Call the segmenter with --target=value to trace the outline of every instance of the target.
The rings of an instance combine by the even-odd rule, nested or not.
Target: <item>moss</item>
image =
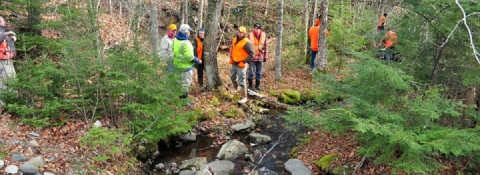
[[[220,106],[220,103],[218,98],[214,96],[212,99],[212,102],[213,106],[218,107]]]
[[[317,91],[309,89],[307,89],[303,94],[302,92],[301,98],[302,100],[307,101],[311,101],[315,99],[315,98],[319,96],[319,93]]]
[[[339,154],[329,154],[324,156],[318,160],[314,162],[315,165],[319,167],[323,170],[328,170],[329,168],[329,164],[333,161],[339,157]]]
[[[204,111],[203,114],[204,120],[210,120],[216,117],[217,116],[217,112],[215,110],[211,109],[208,109]]]
[[[141,160],[145,160],[151,157],[153,154],[157,149],[157,145],[155,141],[153,142],[139,144],[135,144],[132,150],[134,155]]]
[[[300,102],[301,98],[301,93],[299,91],[291,90],[284,90],[280,95],[278,98],[278,100],[284,103],[289,104],[296,104]]]
[[[297,145],[303,145],[307,143],[311,142],[311,135],[308,135],[304,134],[300,136],[299,137],[297,141]]]
[[[241,109],[234,105],[233,104],[229,110],[225,112],[224,116],[228,118],[231,118],[243,116],[245,115],[243,111]]]
[[[291,159],[298,158],[298,147],[293,147],[288,154],[288,157]]]

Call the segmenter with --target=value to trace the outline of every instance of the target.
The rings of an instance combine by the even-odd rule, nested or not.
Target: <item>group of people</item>
[[[387,32],[385,32],[385,33],[382,40],[381,41],[383,45],[383,48],[381,49],[384,55],[384,58],[387,62],[391,60],[391,59],[395,60],[396,54],[394,50],[398,42],[398,37],[394,31],[389,28],[387,28]],[[387,13],[384,13],[380,18],[378,24],[377,23],[377,28],[381,33],[382,34],[385,29],[385,25],[387,24]]]
[[[262,91],[261,87],[262,69],[268,56],[267,41],[267,34],[261,30],[261,24],[255,22],[252,32],[248,33],[246,27],[242,26],[236,28],[236,34],[232,41],[229,55],[230,59],[229,63],[233,65],[230,71],[230,77],[235,91],[240,91],[242,97],[239,103],[245,103],[248,99],[247,84],[246,80],[248,79],[248,89],[255,91]],[[196,38],[190,43],[190,35],[193,30],[188,24],[183,24],[177,29],[176,24],[171,24],[161,41],[160,46],[159,56],[167,62],[167,72],[177,72],[181,74],[180,82],[183,92],[180,98],[187,98],[190,87],[192,83],[193,75],[193,69],[197,68],[197,78],[200,91],[204,92],[205,88],[203,79],[204,73],[204,48],[205,28],[198,29]],[[253,79],[255,75],[255,88],[253,85]],[[247,78],[247,69],[249,70]]]

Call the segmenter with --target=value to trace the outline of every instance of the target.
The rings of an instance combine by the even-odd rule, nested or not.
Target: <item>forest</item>
[[[0,96],[2,112],[0,119],[0,171],[15,174],[19,171],[46,174],[157,174],[150,157],[165,154],[159,151],[162,142],[169,146],[179,144],[178,138],[189,133],[213,138],[216,145],[224,145],[233,133],[231,125],[252,120],[257,123],[271,116],[279,116],[287,129],[303,131],[288,152],[288,159],[298,159],[314,174],[478,174],[480,170],[480,64],[480,2],[472,0],[265,0],[260,1],[234,0],[1,0],[0,15],[6,23],[5,32],[15,32],[15,58],[6,60],[0,58]],[[230,78],[229,50],[240,25],[252,32],[256,23],[261,24],[261,30],[266,33],[268,54],[263,66],[262,89],[249,94],[247,103],[237,103],[243,96],[234,90],[235,84]],[[159,55],[161,40],[171,25],[187,24],[193,29],[189,40],[193,42],[200,29],[205,30],[204,58],[205,74],[205,92],[199,85],[197,68],[187,98],[179,98],[183,93],[179,83],[181,73],[168,73],[166,61]],[[318,21],[318,50],[312,70],[310,30]],[[237,167],[244,174],[263,174],[255,170],[258,159],[254,156],[252,165]],[[391,31],[395,33],[394,48],[384,47],[390,38]],[[13,62],[14,76],[6,75],[7,64]],[[38,157],[43,164],[31,163]],[[296,174],[282,171],[275,174]],[[260,132],[265,128],[249,129]],[[202,157],[200,151],[195,157]]]

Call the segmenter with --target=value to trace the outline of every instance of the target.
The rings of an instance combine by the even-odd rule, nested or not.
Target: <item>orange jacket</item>
[[[263,46],[265,45],[266,39],[266,34],[263,32],[261,32],[260,39],[258,39],[255,37],[253,32],[251,32],[248,36],[249,40],[254,43],[251,43],[254,45],[255,55],[258,55],[260,50],[264,50]]]
[[[202,60],[203,52],[202,54],[203,50],[203,44],[200,38],[197,37],[196,40],[196,55],[199,60]]]
[[[398,37],[397,37],[396,33],[390,30],[385,34],[385,38],[384,47],[387,48],[391,47],[396,45],[398,41],[397,42]]]
[[[316,26],[314,26],[309,29],[309,33],[310,43],[311,49],[314,51],[318,51],[318,34],[320,26],[318,25]],[[329,32],[327,28],[326,32],[326,36],[329,36]]]

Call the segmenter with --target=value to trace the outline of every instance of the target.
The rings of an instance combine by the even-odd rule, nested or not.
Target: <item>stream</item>
[[[235,165],[233,172],[233,174],[238,175],[248,174],[250,172],[257,169],[260,175],[282,175],[287,174],[283,164],[289,159],[288,154],[291,149],[296,146],[297,139],[300,134],[306,132],[306,129],[300,129],[297,131],[290,130],[285,127],[286,121],[279,115],[265,115],[261,120],[256,122],[256,126],[254,131],[261,134],[270,136],[272,140],[270,143],[256,145],[248,141],[248,135],[250,131],[245,130],[234,132],[229,136],[230,140],[236,139],[245,144],[249,150],[250,158],[245,158],[248,156],[242,156],[231,160]],[[202,135],[197,135],[196,141],[186,142],[176,147],[175,146],[167,147],[159,145],[159,151],[161,154],[153,159],[153,161],[151,169],[153,174],[163,175],[162,172],[157,172],[153,171],[155,168],[154,166],[160,163],[167,165],[172,164],[173,161],[179,166],[183,160],[185,160],[197,157],[206,157],[208,163],[215,160],[216,156],[222,145],[214,146],[215,138]]]

